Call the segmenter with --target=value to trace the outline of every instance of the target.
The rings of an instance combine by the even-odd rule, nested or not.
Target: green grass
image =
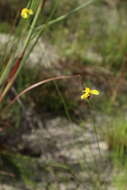
[[[117,116],[115,119],[115,116],[107,127],[107,130],[106,139],[109,146],[109,149],[117,151],[119,155],[120,156],[122,157],[126,151],[127,147],[127,120],[123,117],[118,116],[120,115],[115,115]]]
[[[106,132],[105,137],[105,139],[108,145],[111,158],[110,162],[112,162],[113,174],[112,184],[119,190],[123,190],[126,189],[127,185],[127,180],[126,182],[127,175],[127,171],[126,173],[127,167],[127,160],[126,156],[127,152],[127,122],[126,115],[124,118],[124,114],[116,114],[112,121],[108,123]]]

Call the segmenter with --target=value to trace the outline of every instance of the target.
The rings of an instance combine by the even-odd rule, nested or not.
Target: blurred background
[[[127,4],[125,0],[97,0],[75,14],[61,22],[51,26],[42,35],[38,43],[30,55],[28,60],[6,98],[0,106],[0,189],[7,190],[104,190],[125,190],[127,187],[127,161],[126,157],[127,151],[127,103],[126,99],[127,87]],[[2,59],[6,54],[6,48],[9,38],[16,37],[13,32],[18,25],[19,19],[16,14],[27,5],[28,0],[0,0],[0,68],[3,67]],[[56,18],[70,11],[88,0],[62,0],[55,3],[55,8],[51,1],[47,1],[44,11],[40,16],[38,23],[46,22],[49,18],[51,10],[54,8],[52,19]],[[50,82],[34,89],[19,99],[15,104],[4,110],[11,99],[24,89],[32,84],[42,80],[57,76],[66,75],[77,75],[81,76],[68,79]],[[86,87],[100,90],[100,96],[92,97],[88,102],[80,99],[82,91]]]

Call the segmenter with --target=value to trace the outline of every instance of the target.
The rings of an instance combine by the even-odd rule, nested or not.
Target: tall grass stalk
[[[87,99],[88,109],[90,110],[88,110],[91,115],[92,121],[91,126],[92,124],[93,133],[96,138],[97,148],[98,146],[99,159],[102,160],[103,160],[103,155],[102,155],[100,146],[99,141],[99,134],[96,124],[95,116],[92,114],[91,109],[92,111],[94,107],[92,101],[88,100]],[[101,176],[100,167],[99,167],[97,159],[93,152],[95,151],[93,149],[90,143],[89,147],[91,152],[91,155],[92,157],[97,170],[97,175],[98,185],[98,189],[100,189],[101,185],[102,178]],[[104,189],[106,190],[107,188],[107,187],[104,183]],[[101,130],[100,127],[99,130]]]

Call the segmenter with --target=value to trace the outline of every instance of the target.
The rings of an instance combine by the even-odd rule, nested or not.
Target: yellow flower
[[[29,15],[33,15],[33,10],[31,9],[23,8],[21,11],[21,17],[25,19],[27,19],[31,16]]]
[[[90,88],[85,88],[85,90],[83,90],[83,94],[81,95],[81,99],[89,99],[91,95],[99,95],[101,93],[99,91],[94,89],[95,90],[91,90]]]

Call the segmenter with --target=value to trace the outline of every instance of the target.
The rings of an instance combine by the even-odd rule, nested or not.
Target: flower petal
[[[99,95],[101,93],[97,90],[91,90],[91,94],[95,95]]]
[[[91,95],[88,93],[84,93],[81,97],[81,99],[89,99],[87,98]]]
[[[31,9],[29,9],[29,14],[32,15],[33,15],[33,10]]]
[[[90,88],[85,88],[84,92],[86,93],[90,93],[91,92]]]

